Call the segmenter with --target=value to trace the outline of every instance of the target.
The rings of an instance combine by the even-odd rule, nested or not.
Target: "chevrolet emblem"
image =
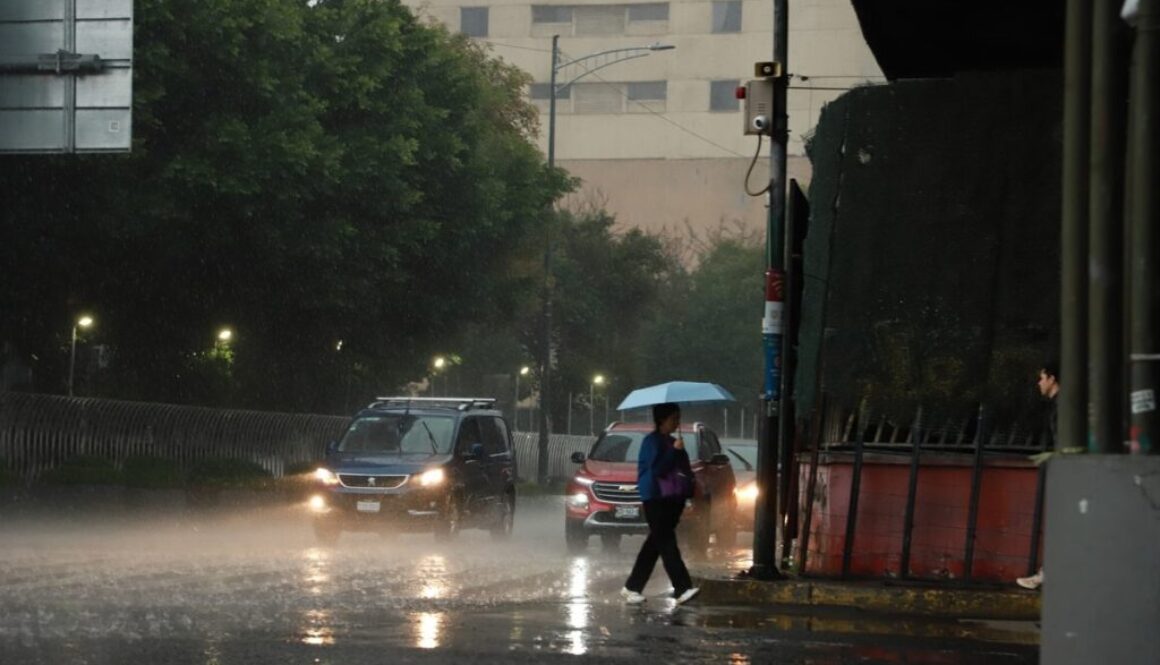
[[[620,485],[618,488],[619,491],[626,492],[636,491],[637,487],[636,485]]]

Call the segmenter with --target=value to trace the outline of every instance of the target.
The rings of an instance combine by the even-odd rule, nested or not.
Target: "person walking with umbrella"
[[[669,402],[653,405],[652,412],[655,428],[642,442],[638,459],[638,488],[643,504],[643,511],[649,527],[649,533],[641,548],[629,577],[620,593],[628,604],[639,604],[645,601],[643,591],[659,557],[674,588],[674,597],[678,605],[686,603],[699,593],[699,588],[693,587],[691,578],[681,556],[677,541],[676,530],[687,499],[692,493],[692,472],[689,458],[679,433],[681,412],[677,404]]]

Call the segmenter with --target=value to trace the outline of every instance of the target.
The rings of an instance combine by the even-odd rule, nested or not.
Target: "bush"
[[[166,489],[179,488],[184,485],[184,478],[179,464],[174,460],[156,457],[142,456],[136,456],[125,459],[123,471],[126,485],[130,487],[152,489]]]
[[[225,459],[206,459],[195,462],[190,470],[189,481],[194,487],[215,488],[233,488],[264,489],[270,487],[271,475],[264,468],[252,461],[233,458]]]
[[[112,460],[93,456],[78,456],[67,460],[41,475],[40,479],[42,483],[54,485],[120,485],[123,481],[123,474],[117,470]]]

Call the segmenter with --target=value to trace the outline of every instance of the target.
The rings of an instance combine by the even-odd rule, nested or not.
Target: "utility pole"
[[[540,485],[546,485],[548,478],[548,452],[550,437],[551,420],[550,416],[551,408],[550,394],[552,349],[551,323],[552,313],[552,210],[548,208],[545,223],[544,281],[543,290],[542,317],[543,321],[541,352],[539,361],[540,405],[539,422],[537,480]],[[559,55],[558,41],[559,35],[552,36],[549,103],[548,164],[549,171],[555,168],[555,143],[557,92],[557,78]]]
[[[1088,316],[1087,309],[1089,209],[1090,124],[1091,104],[1092,3],[1088,0],[1069,0],[1067,5],[1066,46],[1064,67],[1063,180],[1061,241],[1061,347],[1060,368],[1063,386],[1057,399],[1059,403],[1057,449],[1086,449],[1088,426]]]
[[[763,396],[765,416],[758,449],[757,481],[762,490],[757,499],[754,533],[753,565],[749,572],[750,578],[772,580],[781,578],[776,558],[777,535],[781,527],[777,519],[779,448],[787,443],[780,440],[783,429],[780,422],[787,396],[783,390],[785,379],[783,372],[785,352],[784,318],[785,248],[784,230],[785,226],[788,123],[786,108],[788,76],[788,0],[773,0],[773,61],[780,70],[773,80],[773,128],[770,153],[769,207],[766,250],[766,300],[763,324],[763,343],[765,354],[765,378]]]
[[[1132,452],[1160,455],[1160,414],[1157,410],[1156,393],[1160,386],[1160,298],[1156,291],[1160,278],[1160,196],[1155,179],[1160,171],[1160,134],[1156,120],[1160,115],[1160,87],[1157,82],[1160,71],[1160,0],[1140,0],[1131,87],[1131,125],[1133,134],[1129,142],[1132,179],[1129,219],[1131,324],[1130,329],[1130,397],[1131,425],[1129,437]]]

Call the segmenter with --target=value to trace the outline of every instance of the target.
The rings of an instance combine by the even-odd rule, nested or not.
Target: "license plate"
[[[358,501],[356,507],[359,512],[377,513],[380,512],[381,505],[379,501]]]
[[[638,519],[640,516],[640,506],[617,506],[615,509],[615,517],[618,519]]]

